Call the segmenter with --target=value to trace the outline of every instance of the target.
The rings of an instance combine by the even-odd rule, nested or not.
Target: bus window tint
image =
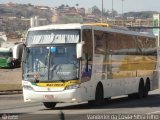
[[[107,49],[106,48],[106,44],[107,34],[103,33],[105,32],[95,31],[94,34],[95,32],[94,36],[95,40],[95,53],[98,54],[105,54]]]
[[[82,39],[84,42],[85,43],[83,47],[82,63],[82,82],[85,81],[87,81],[91,79],[92,68],[93,56],[93,46],[92,35],[92,31],[90,30],[83,30]]]

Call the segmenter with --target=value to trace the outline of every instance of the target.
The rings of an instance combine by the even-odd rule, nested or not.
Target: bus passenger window
[[[86,29],[88,30],[83,30],[82,38],[85,44],[83,46],[82,62],[82,75],[81,73],[82,77],[82,81],[81,79],[82,82],[89,81],[91,79],[92,69],[92,64],[93,60],[92,62],[93,56],[93,41],[92,34],[92,30]]]
[[[87,55],[89,54],[84,54],[82,58],[82,77],[91,77],[92,67],[92,63],[91,65],[92,61],[92,58]]]

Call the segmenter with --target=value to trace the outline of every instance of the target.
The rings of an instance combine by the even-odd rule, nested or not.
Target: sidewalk
[[[20,91],[22,90],[21,83],[22,75],[21,68],[18,68],[14,69],[0,69],[0,94],[4,92],[5,90],[7,93],[13,91],[11,92],[16,91]]]

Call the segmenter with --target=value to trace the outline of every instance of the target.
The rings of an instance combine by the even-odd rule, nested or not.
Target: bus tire
[[[151,80],[147,79],[144,90],[144,97],[148,97],[148,93],[150,90],[150,81]]]
[[[51,109],[55,108],[56,104],[55,102],[43,102],[44,106],[47,108]]]
[[[95,96],[95,100],[89,101],[88,102],[89,105],[95,106],[99,106],[103,104],[104,103],[104,99],[103,88],[102,84],[98,84],[96,89]]]
[[[133,94],[128,94],[128,98],[130,99],[134,99],[137,98],[137,94],[135,93],[131,93]]]
[[[14,63],[12,61],[10,64],[9,62],[9,67],[10,69],[14,69]]]
[[[142,98],[144,97],[144,93],[145,89],[144,84],[144,82],[141,78],[139,85],[137,96],[137,98],[141,99]]]

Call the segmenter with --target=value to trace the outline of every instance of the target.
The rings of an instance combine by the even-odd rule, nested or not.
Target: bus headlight
[[[65,90],[74,89],[79,88],[79,84],[75,84],[67,86],[66,86]]]
[[[28,85],[23,85],[23,89],[30,90],[34,91],[33,87],[32,87]]]

